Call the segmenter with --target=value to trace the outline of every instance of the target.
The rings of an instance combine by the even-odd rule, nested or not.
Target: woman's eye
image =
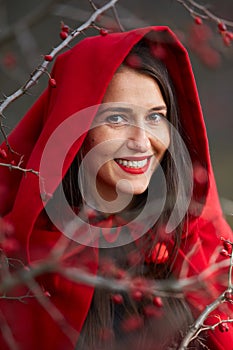
[[[123,116],[119,115],[115,114],[117,115],[112,115],[107,117],[106,119],[108,123],[113,124],[119,124],[123,122],[124,122],[124,120]]]
[[[147,117],[149,121],[153,122],[155,124],[159,124],[163,119],[164,121],[165,116],[159,113],[154,113],[152,114],[151,114]]]

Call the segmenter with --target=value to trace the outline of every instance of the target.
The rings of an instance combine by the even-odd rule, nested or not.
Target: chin
[[[148,183],[144,184],[140,183],[141,184],[134,184],[129,181],[125,181],[125,183],[118,185],[118,190],[123,193],[128,194],[135,195],[139,195],[143,193],[147,190],[148,186]]]

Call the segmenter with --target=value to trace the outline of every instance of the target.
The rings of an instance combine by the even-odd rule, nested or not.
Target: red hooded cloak
[[[71,49],[57,57],[51,75],[56,80],[57,88],[49,86],[10,135],[9,140],[11,147],[24,157],[22,166],[29,169],[39,170],[41,158],[48,139],[60,124],[78,111],[101,103],[107,87],[117,69],[134,45],[144,37],[148,38],[154,55],[164,62],[170,75],[176,92],[182,128],[189,139],[189,152],[194,167],[194,179],[193,200],[202,202],[201,210],[190,218],[174,268],[174,273],[178,278],[184,265],[188,260],[187,275],[191,276],[199,273],[209,266],[211,257],[222,244],[221,237],[231,238],[231,232],[222,215],[210,160],[207,137],[196,86],[187,52],[168,27],[147,27],[126,32],[86,38]],[[32,298],[24,304],[18,300],[2,300],[0,316],[2,327],[1,349],[8,349],[4,335],[9,338],[9,328],[19,348],[25,350],[47,349],[66,350],[73,349],[88,312],[94,289],[83,284],[74,283],[63,277],[57,272],[48,277],[42,277],[39,281],[44,287],[50,301],[56,308],[46,312],[46,301],[43,306],[36,300]],[[35,260],[42,259],[60,237],[60,233],[38,219],[49,196],[42,198],[38,177],[31,173],[26,176],[19,172],[0,167],[0,174],[0,214],[13,225],[15,236],[20,244],[18,255],[22,262],[30,266]],[[230,331],[222,333],[217,329],[209,335],[208,342],[211,349],[233,350],[233,331],[229,323]],[[76,260],[69,263],[79,267],[80,262],[95,274],[98,267],[98,248],[90,248],[81,252]],[[201,300],[192,292],[186,296],[199,312],[221,292],[221,286],[214,286],[216,292]],[[67,154],[63,169],[64,175],[82,144],[84,135],[74,143]],[[77,122],[75,128],[70,130],[70,138],[81,134],[84,126],[88,129],[95,115],[91,112],[88,117]],[[61,179],[55,172],[46,186],[46,194],[53,194]],[[62,139],[53,150],[53,159],[58,159],[65,144]],[[195,170],[197,164],[201,164],[201,169],[205,169],[206,181],[201,181]],[[18,161],[17,154],[9,154],[5,162]],[[227,315],[221,317],[233,317],[232,311],[227,310]]]

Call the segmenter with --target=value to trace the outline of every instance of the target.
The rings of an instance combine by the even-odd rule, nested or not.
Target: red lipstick
[[[138,161],[147,159],[147,163],[142,167],[131,167],[121,164],[116,161],[117,164],[121,169],[130,174],[136,174],[134,175],[142,174],[146,172],[148,168],[150,163],[150,158],[152,157],[128,157],[123,159],[130,161]]]

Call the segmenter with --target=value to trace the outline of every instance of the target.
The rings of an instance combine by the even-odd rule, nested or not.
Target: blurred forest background
[[[186,9],[177,0],[119,0],[116,6],[120,20],[125,30],[148,25],[168,25],[174,30],[189,51],[198,87],[205,118],[209,140],[212,160],[223,208],[229,222],[233,225],[232,215],[233,211],[233,163],[232,158],[233,140],[233,41],[230,47],[225,46],[215,23],[205,20],[203,25],[197,25]],[[87,20],[93,11],[88,0],[0,0],[0,94],[10,95],[29,79],[30,74],[43,60],[43,55],[48,54],[54,46],[58,45],[61,40],[59,36],[61,20],[72,28],[78,27]],[[7,132],[8,134],[48,84],[48,76],[45,74],[36,86],[30,90],[30,95],[26,95],[13,103],[5,110]],[[199,0],[200,4],[204,5],[217,16],[233,22],[233,0]],[[102,19],[102,25],[108,28],[115,27],[111,10]],[[90,35],[97,34],[96,30],[90,29],[85,34]],[[94,1],[97,6],[103,5],[107,1]],[[84,36],[80,35],[70,44],[73,45]]]

